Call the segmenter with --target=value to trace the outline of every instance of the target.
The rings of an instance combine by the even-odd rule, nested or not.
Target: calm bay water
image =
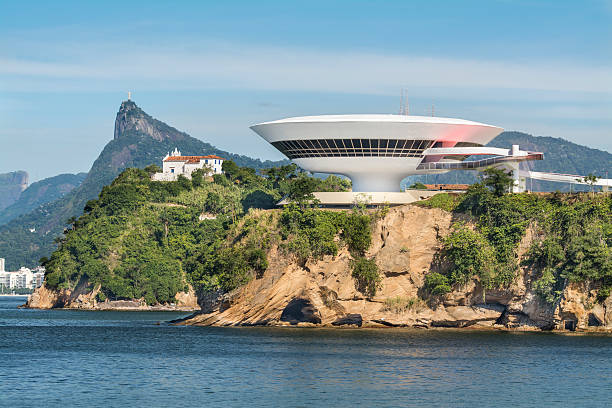
[[[529,334],[446,331],[173,327],[162,323],[183,315],[179,313],[135,312],[106,312],[17,310],[26,299],[0,297],[0,406],[138,406],[157,407],[180,406],[258,407],[279,406],[303,407],[406,406],[476,407],[505,406],[612,406],[612,336],[567,336],[543,333]]]

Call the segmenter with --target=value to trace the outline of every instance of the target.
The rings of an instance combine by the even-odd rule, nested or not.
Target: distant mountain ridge
[[[17,201],[22,192],[28,187],[29,176],[27,172],[23,171],[16,171],[14,172],[0,174],[0,211]]]
[[[605,178],[608,171],[608,177],[612,177],[612,154],[605,151],[581,145],[559,138],[539,136],[533,136],[525,133],[514,131],[507,131],[502,133],[489,143],[488,146],[504,148],[509,148],[514,144],[518,144],[522,150],[544,152],[544,161],[530,161],[523,164],[524,168],[536,171],[582,175],[595,174],[596,176]],[[457,171],[439,175],[413,176],[404,180],[403,185],[406,186],[417,181],[431,183],[458,183],[471,184],[478,180],[478,171]],[[527,188],[534,191],[569,191],[569,184],[534,180],[533,182],[528,181]],[[586,186],[572,186],[574,190],[578,189],[585,190]]]
[[[32,184],[22,192],[17,200],[11,205],[0,211],[0,226],[22,215],[26,214],[40,206],[57,200],[65,195],[81,184],[88,173],[79,173],[77,174],[62,174],[41,180]]]
[[[145,167],[151,164],[160,165],[165,154],[177,147],[184,155],[204,155],[213,154],[235,161],[238,165],[261,169],[288,163],[288,161],[263,161],[221,150],[207,143],[192,137],[150,116],[133,102],[128,100],[122,103],[116,117],[113,139],[104,148],[93,164],[82,184],[58,200],[44,205],[5,224],[0,227],[0,254],[6,259],[7,267],[14,268],[21,266],[36,266],[41,257],[49,255],[55,247],[54,239],[62,234],[67,220],[71,217],[80,215],[87,201],[97,197],[103,186],[108,185],[124,169],[130,167]]]

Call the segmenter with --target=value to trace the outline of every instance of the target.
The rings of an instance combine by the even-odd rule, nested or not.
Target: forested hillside
[[[182,177],[176,182],[156,182],[150,180],[151,173],[160,170],[152,165],[143,170],[132,168],[126,170],[108,186],[104,187],[98,199],[87,202],[84,215],[73,221],[72,227],[60,241],[60,247],[43,263],[47,267],[46,284],[48,288],[67,289],[101,287],[99,299],[127,299],[144,297],[148,304],[168,302],[189,283],[197,289],[216,290],[230,290],[247,281],[253,272],[262,271],[266,266],[265,248],[274,230],[257,223],[247,215],[252,208],[271,208],[285,193],[296,198],[312,190],[331,191],[346,190],[350,185],[334,176],[323,180],[296,173],[296,167],[291,165],[269,170],[266,177],[258,176],[252,168],[241,168],[229,161],[224,163],[225,175],[214,175],[214,181],[203,180],[201,173],[195,173],[192,181]]]
[[[143,168],[151,164],[159,163],[168,152],[177,147],[184,155],[201,155],[214,154],[233,161],[239,165],[260,169],[288,163],[288,161],[274,162],[260,160],[220,150],[149,116],[132,101],[124,101],[121,106],[115,121],[114,138],[108,143],[95,161],[82,184],[58,200],[43,205],[15,219],[0,227],[0,252],[6,259],[7,267],[15,269],[21,266],[36,266],[40,258],[49,255],[55,247],[54,239],[61,235],[69,218],[80,215],[86,202],[97,197],[103,186],[110,184],[121,171],[129,167]]]

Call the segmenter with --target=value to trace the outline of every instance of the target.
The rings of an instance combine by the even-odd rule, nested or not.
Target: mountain
[[[502,133],[487,145],[494,147],[509,148],[514,144],[518,144],[522,150],[544,152],[544,161],[532,161],[524,163],[525,168],[536,171],[581,175],[585,176],[591,173],[606,178],[606,173],[612,170],[612,154],[604,151],[577,144],[560,138],[533,136],[525,133],[513,131],[508,131]],[[478,173],[474,171],[457,171],[439,175],[413,176],[404,180],[403,185],[409,185],[417,181],[431,183],[459,183],[470,184],[476,181]],[[529,180],[527,186],[529,190],[538,191],[569,191],[570,188],[568,184],[534,180],[532,184]],[[573,189],[585,190],[589,188],[585,186],[579,187],[573,186]]]
[[[0,174],[0,211],[17,201],[22,192],[27,188],[29,176],[27,172],[23,171],[16,171],[14,172]]]
[[[0,211],[0,226],[22,215],[26,214],[40,206],[57,200],[65,195],[81,184],[88,173],[79,173],[77,174],[62,174],[41,180],[32,184],[20,194],[19,199],[11,205]]]
[[[192,137],[148,115],[132,101],[124,101],[121,105],[116,117],[113,140],[108,143],[93,164],[82,184],[58,200],[43,205],[26,214],[19,217],[0,227],[0,253],[6,260],[7,268],[13,269],[23,266],[36,266],[40,258],[49,255],[55,247],[54,240],[61,235],[68,219],[80,216],[87,201],[97,198],[103,186],[110,184],[121,171],[129,167],[143,168],[151,164],[160,164],[166,153],[177,147],[184,155],[205,155],[214,154],[233,161],[240,166],[262,169],[288,163],[288,161],[264,161],[220,150],[207,143]]]

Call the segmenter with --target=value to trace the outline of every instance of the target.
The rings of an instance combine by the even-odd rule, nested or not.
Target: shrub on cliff
[[[448,278],[444,275],[437,272],[431,272],[425,276],[424,288],[427,293],[434,296],[440,296],[450,292],[451,288]]]
[[[443,239],[443,258],[450,263],[449,274],[448,276],[451,284],[465,285],[473,276],[478,276],[483,286],[489,288],[496,284],[501,284],[505,283],[505,276],[498,277],[495,273],[501,269],[496,265],[494,251],[490,244],[480,232],[471,229],[462,224],[456,224],[449,235]]]
[[[370,298],[375,296],[381,284],[382,279],[379,273],[378,267],[374,259],[369,259],[365,257],[360,257],[351,261],[352,272],[352,276],[355,280],[357,289]]]
[[[450,265],[447,278],[450,284],[464,282],[474,276],[479,276],[484,288],[505,286],[513,281],[519,269],[518,246],[530,225],[534,231],[534,242],[522,262],[523,267],[530,268],[540,276],[533,284],[536,291],[546,302],[553,303],[559,300],[567,282],[583,282],[597,290],[599,300],[606,298],[612,287],[612,199],[611,195],[565,194],[556,193],[547,195],[525,194],[497,194],[482,183],[471,185],[466,194],[461,196],[453,211],[470,214],[476,218],[476,228],[470,232],[457,226],[444,240],[440,260]],[[450,198],[445,194],[440,194],[420,205],[444,208]]]
[[[546,208],[537,219],[537,231],[542,238],[534,241],[522,265],[541,271],[541,276],[534,283],[536,289],[543,299],[552,304],[559,300],[566,282],[583,282],[598,290],[597,298],[601,301],[608,297],[612,286],[612,200],[610,196],[599,196],[590,197],[585,194],[574,196],[551,196],[545,199]]]
[[[342,237],[347,244],[349,249],[356,255],[363,255],[369,247],[371,243],[371,227],[372,219],[369,215],[352,213],[345,216],[342,234]]]

